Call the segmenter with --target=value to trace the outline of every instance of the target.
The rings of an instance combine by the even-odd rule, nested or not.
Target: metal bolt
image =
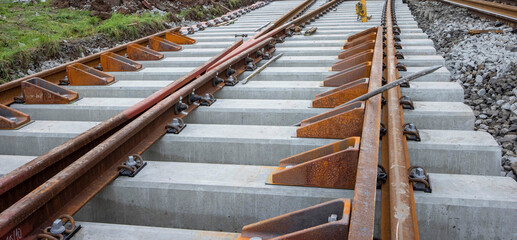
[[[61,233],[65,232],[65,228],[61,219],[56,219],[53,223],[51,228],[50,231],[53,234],[63,234]]]
[[[425,179],[426,177],[424,173],[424,170],[421,168],[415,168],[415,170],[413,176],[414,178]]]
[[[126,162],[126,166],[131,167],[133,167],[137,165],[137,162],[135,161],[133,156],[129,156],[127,161]]]
[[[329,216],[328,219],[329,224],[330,222],[334,222],[337,221],[338,216],[336,215],[338,214],[331,214],[330,218]]]

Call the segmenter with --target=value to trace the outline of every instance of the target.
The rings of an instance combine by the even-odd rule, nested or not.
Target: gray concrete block
[[[353,190],[347,190],[271,185],[264,184],[272,169],[268,167],[231,165],[180,163],[148,162],[148,166],[134,178],[118,178],[104,189],[75,216],[79,221],[94,221],[123,224],[143,225],[216,231],[237,232],[245,225],[337,198],[353,198]],[[469,239],[481,236],[492,239],[503,238],[512,234],[515,230],[506,224],[517,217],[517,201],[514,197],[517,192],[517,183],[509,178],[497,177],[438,174],[430,174],[433,193],[414,192],[421,235],[422,239]],[[377,212],[380,205],[380,197],[377,197]]]
[[[89,222],[77,222],[82,226],[81,230],[76,233],[73,238],[75,240],[95,240],[99,239],[112,240],[145,239],[151,238],[154,240],[168,240],[172,239],[177,240],[233,240],[237,238],[239,234],[237,233],[232,233],[213,231],[208,231],[172,228],[166,227],[150,227],[138,225],[127,225]]]
[[[31,156],[11,155],[0,155],[0,177],[12,171],[26,163],[37,157],[35,156]]]
[[[289,100],[239,99],[220,99],[210,107],[201,107],[187,116],[184,120],[188,123],[207,124],[259,125],[290,126],[305,119],[331,110],[330,108],[312,108],[312,100]],[[471,109],[463,103],[455,102],[448,103],[440,102],[414,102],[415,110],[404,110],[404,117],[406,121],[416,124],[420,128],[424,129],[459,130],[472,130],[474,125],[475,118]]]

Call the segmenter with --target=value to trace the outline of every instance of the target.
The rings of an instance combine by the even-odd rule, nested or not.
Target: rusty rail
[[[376,188],[377,176],[377,164],[379,143],[381,116],[381,96],[378,95],[367,100],[363,124],[363,132],[361,136],[361,147],[360,149],[356,180],[348,239],[358,239],[371,240],[373,236],[375,212]],[[368,87],[368,91],[372,91],[378,88],[382,85],[383,46],[382,35],[383,28],[378,27],[372,63],[372,69],[370,75],[370,82]]]
[[[511,5],[493,2],[490,2],[482,0],[440,0],[441,1],[453,5],[464,8],[487,15],[504,20],[514,23],[517,23],[517,6],[513,6]]]
[[[389,211],[383,208],[383,213],[390,215],[383,218],[385,226],[384,230],[390,233],[381,233],[385,238],[396,239],[419,239],[417,218],[413,192],[413,186],[409,181],[409,159],[406,139],[403,133],[402,127],[404,123],[403,111],[400,102],[400,86],[391,89],[386,92],[386,107],[387,135],[384,139],[387,143],[383,149],[385,159],[383,163],[387,163],[388,182],[382,186],[388,190],[383,190],[383,193],[388,193],[390,198],[383,196],[384,201],[389,200],[389,204],[383,203],[383,207],[389,207]],[[388,0],[386,3],[385,14],[386,60],[386,68],[385,75],[388,83],[396,81],[399,76],[397,65],[394,34],[394,29],[396,25],[394,1]],[[389,224],[385,222],[389,220]]]

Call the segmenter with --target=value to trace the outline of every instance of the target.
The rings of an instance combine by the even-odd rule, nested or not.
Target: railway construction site
[[[515,24],[517,7],[509,4],[479,0],[445,0],[441,1],[393,0],[344,1],[340,0],[278,0],[256,2],[209,21],[170,29],[33,74],[0,85],[0,240],[37,239],[213,239],[220,240],[305,239],[517,239],[517,154],[517,82],[515,72],[517,53]],[[439,15],[444,11],[455,12],[462,18],[455,20]],[[471,32],[452,31],[463,20]],[[471,46],[468,50],[456,49],[460,46]]]

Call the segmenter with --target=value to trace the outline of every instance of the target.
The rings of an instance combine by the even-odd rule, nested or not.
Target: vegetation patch
[[[158,30],[166,29],[163,23],[168,19],[168,15],[153,14],[149,12],[138,14],[125,15],[114,13],[110,19],[103,21],[99,18],[90,16],[90,11],[76,10],[67,8],[59,9],[51,7],[49,3],[25,4],[17,3],[0,4],[0,84],[18,77],[11,69],[14,67],[19,68],[26,68],[33,60],[42,58],[46,59],[58,56],[61,41],[78,39],[100,34],[119,40],[136,38],[143,27]]]
[[[86,55],[91,54],[125,41],[129,41],[161,31],[172,25],[179,25],[184,21],[204,21],[220,16],[229,11],[254,2],[256,0],[224,0],[215,2],[210,0],[147,0],[154,6],[152,11],[140,1],[127,0],[119,1],[118,5],[106,5],[108,1],[96,0],[79,0],[75,1],[61,0],[55,0],[42,3],[0,3],[0,84]]]

